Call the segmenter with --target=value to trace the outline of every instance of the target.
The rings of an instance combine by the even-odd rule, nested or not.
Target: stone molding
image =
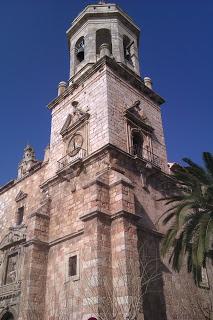
[[[29,217],[29,219],[36,217],[41,218],[48,220],[50,220],[50,216],[46,214],[36,211],[32,213],[31,213]]]
[[[97,217],[99,218],[103,218],[109,220],[111,219],[111,215],[110,214],[103,211],[97,210],[93,211],[92,211],[81,216],[80,219],[85,222],[89,220]]]
[[[25,194],[22,190],[20,190],[15,199],[16,202],[18,202],[26,198],[27,196],[26,192]]]
[[[6,299],[16,296],[21,290],[21,281],[18,281],[18,282],[5,285],[1,286],[0,287],[0,301],[4,299]]]
[[[10,181],[4,185],[0,187],[0,194],[4,193],[5,192],[13,186],[14,186],[15,182],[15,180],[12,180]]]
[[[85,114],[79,115],[79,118],[74,122],[72,122],[73,116],[72,114],[68,114],[67,118],[60,132],[60,133],[62,136],[63,137],[68,134],[74,130],[78,127],[80,126],[88,120],[90,116],[88,112],[83,113]]]
[[[103,147],[93,153],[92,153],[80,161],[74,162],[72,163],[70,168],[78,165],[82,165],[82,167],[90,165],[93,162],[95,162],[99,160],[99,158],[102,159],[108,154],[112,152],[116,152],[121,155],[125,157],[129,161],[133,161],[136,165],[137,171],[146,166],[147,161],[141,158],[137,158],[129,153],[124,151],[116,146],[112,145],[113,144],[107,144]],[[63,180],[65,181],[68,180],[64,178],[68,173],[72,173],[74,171],[67,172],[65,175],[65,173],[68,169],[69,168],[65,168],[60,171],[57,172],[57,174],[47,180],[40,185],[40,189],[44,190],[48,189],[48,187],[56,185]],[[172,177],[168,174],[162,171],[160,167],[156,167],[155,170],[156,174],[159,174],[170,181],[171,181]],[[113,165],[109,165],[108,169],[112,169],[118,172],[123,173],[125,172]],[[87,184],[85,184],[85,189],[87,186]],[[70,182],[70,177],[69,180]]]
[[[134,22],[118,5],[114,4],[106,4],[105,7],[102,3],[101,5],[95,4],[97,5],[88,5],[77,17],[73,22],[71,26],[67,31],[67,35],[68,39],[74,34],[79,27],[79,24],[84,24],[88,19],[93,18],[94,18],[94,13],[96,18],[118,19],[128,28],[139,37],[140,33],[140,29]],[[112,11],[105,11],[104,9],[109,7],[107,6],[111,6]],[[97,9],[95,13],[94,12],[94,7],[98,8]]]
[[[27,247],[35,245],[36,246],[43,247],[45,249],[49,249],[49,243],[44,241],[42,241],[38,239],[32,239],[28,241],[24,244],[24,247]]]
[[[139,110],[135,110],[135,108],[134,108],[137,102],[137,100],[134,105],[130,107],[124,112],[124,116],[129,120],[140,127],[141,128],[145,130],[146,132],[151,133],[155,130],[154,129],[149,123],[149,121],[145,115],[142,116],[138,111]],[[139,103],[140,105],[140,101],[138,101]]]
[[[84,229],[81,229],[77,231],[62,237],[54,240],[52,240],[49,242],[49,246],[52,247],[60,243],[71,239],[77,237],[81,237],[79,236],[83,235],[84,231]]]
[[[48,108],[51,110],[61,102],[75,90],[77,85],[78,86],[82,84],[94,74],[105,66],[107,66],[133,87],[147,96],[153,101],[159,105],[163,104],[165,102],[163,98],[159,96],[159,95],[149,88],[145,86],[144,81],[134,72],[123,64],[119,64],[109,57],[105,56],[96,63],[76,80],[75,84],[71,84],[65,91],[63,94],[56,98],[48,104]]]
[[[13,227],[9,229],[10,231],[3,239],[0,244],[0,250],[5,250],[11,247],[26,241],[26,226],[22,226],[20,227]]]
[[[102,180],[100,179],[102,178],[99,177],[95,178],[91,180],[82,186],[83,189],[86,189],[96,184],[97,185],[98,185],[107,189],[109,189],[109,184],[108,184]]]
[[[30,172],[21,178],[16,180],[12,180],[5,184],[4,186],[0,187],[0,195],[7,191],[18,184],[19,183],[28,178],[41,169],[45,166],[46,166],[48,162],[47,161],[45,162],[39,162],[38,166],[29,171]]]

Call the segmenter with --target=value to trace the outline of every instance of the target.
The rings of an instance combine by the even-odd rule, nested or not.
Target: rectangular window
[[[17,269],[18,253],[14,253],[14,254],[8,256],[7,261],[6,271],[5,275],[5,279],[4,283],[5,285],[16,282],[17,278]]]
[[[16,223],[17,225],[21,225],[23,221],[24,213],[24,207],[22,207],[18,208]]]
[[[68,273],[69,271],[69,276],[72,277],[77,275],[77,255],[75,255],[70,257],[69,258],[69,268]]]
[[[79,251],[77,250],[72,252],[67,253],[65,259],[66,259],[65,268],[65,282],[74,281],[78,281],[80,278],[80,262]]]

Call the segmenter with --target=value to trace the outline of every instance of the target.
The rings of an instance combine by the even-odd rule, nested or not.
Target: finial
[[[106,1],[105,0],[101,0],[97,3],[100,4],[106,4]]]

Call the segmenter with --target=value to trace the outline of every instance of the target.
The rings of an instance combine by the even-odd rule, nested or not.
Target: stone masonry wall
[[[24,213],[23,223],[28,224],[29,215],[36,210],[39,206],[40,202],[42,198],[42,194],[40,189],[40,185],[43,181],[44,177],[45,166],[38,171],[31,175],[21,180],[16,182],[14,186],[8,190],[0,194],[0,221],[1,219],[0,232],[2,238],[8,232],[8,228],[15,225],[16,215],[17,210],[20,206],[20,203],[15,201],[15,199],[19,192],[22,191],[27,194],[26,198],[20,202],[22,207],[22,204],[25,208]]]
[[[108,101],[109,123],[109,139],[112,144],[127,152],[128,152],[127,143],[126,120],[124,116],[125,110],[133,105],[137,100],[141,101],[141,106],[151,125],[154,129],[154,133],[152,141],[153,148],[153,152],[160,158],[161,162],[161,166],[164,171],[168,172],[167,165],[167,160],[165,143],[162,123],[160,107],[152,102],[149,98],[145,97],[143,93],[141,93],[128,84],[119,77],[108,68],[107,71],[107,91]]]
[[[157,251],[158,267],[160,271],[160,278],[150,288],[141,307],[141,319],[150,320],[195,320],[192,316],[195,308],[191,300],[184,306],[181,296],[187,296],[189,289],[198,294],[198,298],[203,296],[203,291],[198,292],[189,279],[189,287],[183,285],[182,279],[188,279],[186,274],[182,277],[175,275],[166,263],[160,262],[159,251],[161,232],[158,225],[158,218],[164,211],[163,202],[156,201],[166,194],[165,184],[169,179],[165,177],[166,167],[166,153],[159,107],[153,104],[150,100],[119,78],[110,70],[104,67],[95,73],[52,110],[52,124],[49,162],[33,174],[15,183],[13,187],[0,194],[0,216],[2,223],[0,227],[1,240],[9,232],[9,228],[15,224],[15,215],[20,204],[25,206],[24,222],[27,226],[27,237],[24,249],[24,261],[22,272],[22,287],[20,312],[25,313],[33,309],[40,316],[39,320],[56,320],[57,315],[72,315],[72,320],[85,320],[100,311],[104,303],[111,315],[116,306],[109,302],[114,296],[106,297],[115,285],[118,304],[127,315],[133,293],[131,271],[132,262],[138,275],[141,268],[140,263],[144,258],[140,251],[148,241],[148,255],[155,260]],[[139,99],[144,111],[154,129],[153,150],[161,158],[163,172],[158,168],[146,167],[146,161],[133,158],[128,152],[124,111]],[[59,174],[57,161],[65,155],[65,144],[60,133],[68,114],[72,111],[71,102],[78,101],[83,110],[89,107],[88,154],[85,158],[68,169],[62,170]],[[69,257],[75,253],[78,258],[78,274],[73,278],[68,277],[68,265]],[[21,190],[28,195],[18,203],[14,200]],[[18,320],[26,320],[20,316]],[[155,310],[153,306],[160,306]]]
[[[73,93],[66,98],[57,106],[52,111],[51,137],[50,142],[50,163],[46,175],[46,179],[54,176],[58,168],[58,163],[56,162],[66,155],[66,146],[62,139],[60,132],[64,124],[69,113],[72,113],[73,109],[71,102],[75,101],[79,101],[79,107],[86,111],[88,107],[90,116],[89,120],[88,139],[89,146],[87,152],[90,154],[96,151],[109,142],[108,133],[108,122],[107,99],[107,94],[106,75],[103,69],[100,72],[96,73],[88,80],[84,82],[84,84],[75,89]]]

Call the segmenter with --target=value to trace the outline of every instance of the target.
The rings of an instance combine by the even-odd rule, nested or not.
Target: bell
[[[76,48],[76,56],[77,58],[80,62],[84,60],[84,49],[81,45],[81,47]]]
[[[84,54],[84,48],[82,46],[78,48],[76,48],[76,53],[77,55],[82,53],[83,52]]]
[[[125,51],[125,59],[130,60],[130,58],[131,58],[129,49],[126,48]]]

